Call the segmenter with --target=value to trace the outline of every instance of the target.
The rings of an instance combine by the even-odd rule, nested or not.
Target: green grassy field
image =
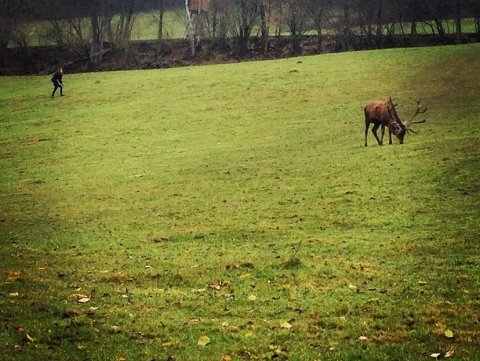
[[[480,45],[333,54],[273,61],[158,70],[65,75],[65,97],[50,99],[50,77],[0,77],[0,352],[3,360],[391,360],[431,360],[430,354],[453,352],[452,360],[480,360],[479,195],[480,105]],[[428,121],[416,127],[421,133],[406,136],[405,144],[378,146],[370,134],[368,147],[364,147],[363,106],[370,100],[392,96],[398,101],[400,115],[406,117],[413,111],[413,97],[420,97],[428,107]]]

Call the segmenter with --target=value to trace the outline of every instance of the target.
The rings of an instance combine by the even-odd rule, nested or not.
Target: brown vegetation
[[[205,39],[197,46],[196,56],[192,57],[190,53],[190,45],[188,39],[166,39],[162,41],[162,48],[159,54],[156,41],[136,41],[131,43],[127,58],[124,49],[109,48],[110,44],[105,43],[102,53],[102,60],[99,64],[93,62],[88,52],[80,53],[76,50],[61,46],[44,46],[24,48],[7,48],[6,64],[0,68],[0,75],[29,74],[46,74],[55,70],[59,65],[63,65],[67,73],[114,70],[163,68],[195,65],[284,58],[292,56],[301,56],[340,51],[373,49],[377,47],[366,38],[359,36],[350,38],[349,47],[343,48],[343,41],[340,37],[332,35],[322,35],[320,42],[318,36],[302,36],[297,50],[293,52],[290,37],[270,37],[265,52],[261,40],[255,38],[251,40],[246,53],[241,53],[234,42]],[[411,39],[396,37],[387,37],[383,42],[383,48],[455,44],[455,36],[447,37],[442,39],[433,35],[416,36],[415,42]],[[464,36],[464,42],[476,42],[474,37]]]

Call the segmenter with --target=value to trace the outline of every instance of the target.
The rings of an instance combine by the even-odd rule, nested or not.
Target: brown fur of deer
[[[420,104],[422,100],[415,100],[417,104],[417,108],[408,122],[402,122],[396,111],[397,104],[390,99],[388,100],[375,101],[366,105],[364,109],[365,121],[365,146],[367,146],[367,137],[370,124],[373,124],[372,132],[374,135],[379,145],[383,145],[383,140],[385,131],[385,127],[388,127],[389,133],[389,144],[392,144],[392,132],[399,140],[401,145],[404,141],[404,137],[407,132],[416,132],[410,128],[411,124],[421,123],[425,122],[425,120],[414,122],[413,119],[419,114],[425,113],[427,109]],[[377,131],[380,126],[381,128],[381,138],[378,138]]]

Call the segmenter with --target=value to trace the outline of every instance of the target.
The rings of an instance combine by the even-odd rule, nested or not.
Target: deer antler
[[[415,121],[414,123],[413,119],[419,114],[422,114],[426,112],[427,110],[427,108],[422,104],[421,103],[421,99],[415,99],[413,100],[417,103],[417,107],[414,113],[411,117],[409,123],[410,124],[415,124],[422,123],[426,122],[426,118],[421,121]]]
[[[390,96],[389,101],[394,108],[398,106],[398,103],[395,102],[395,99],[392,99]]]
[[[414,112],[408,121],[404,124],[408,132],[417,133],[419,132],[414,130],[410,128],[412,124],[417,124],[426,122],[426,118],[420,121],[414,121],[415,117],[420,114],[424,114],[427,110],[427,108],[422,104],[421,103],[421,99],[413,99],[417,104],[417,106]]]

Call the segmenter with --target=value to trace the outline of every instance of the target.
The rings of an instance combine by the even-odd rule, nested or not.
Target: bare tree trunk
[[[265,1],[262,1],[260,5],[260,11],[261,27],[261,31],[262,43],[263,53],[266,55],[268,51],[268,41],[269,35],[268,33],[269,31],[267,23],[267,13]]]
[[[193,22],[192,15],[189,8],[189,4],[188,0],[185,0],[185,6],[187,18],[187,32],[190,42],[190,47],[191,57],[195,57],[196,56],[195,45],[195,41],[194,26]]]
[[[14,0],[7,0],[0,3],[0,66],[5,66],[7,59],[7,51],[8,45],[11,40],[13,34],[14,22],[14,8],[13,10]]]
[[[477,37],[477,41],[480,41],[480,13],[476,7],[475,14],[475,24]]]
[[[248,52],[248,44],[251,30],[251,26],[248,17],[249,17],[248,6],[247,0],[242,0],[240,5],[241,7],[241,22],[239,30],[239,41],[240,53],[243,55]]]
[[[217,18],[218,12],[217,8],[215,8],[213,9],[212,20],[212,28],[211,30],[212,34],[212,38],[216,38],[217,36]]]
[[[7,57],[8,41],[6,41],[3,39],[1,39],[0,42],[0,66],[4,66],[5,65],[7,61]]]
[[[383,46],[383,0],[378,0],[377,15],[377,25],[376,34],[378,45],[381,49]]]
[[[445,31],[444,26],[441,19],[439,19],[436,17],[433,18],[439,37],[440,35],[440,39],[443,40],[445,39]]]
[[[223,9],[219,11],[219,16],[218,21],[219,19],[218,25],[217,36],[221,41],[221,42],[224,46],[227,45],[227,24],[228,20],[227,19],[226,11],[227,10]]]
[[[121,43],[124,50],[124,55],[125,65],[128,65],[130,54],[131,56],[131,45],[130,47],[132,29],[133,25],[134,15],[134,2],[133,0],[128,3],[128,7],[124,16],[123,24],[123,28],[121,31]]]
[[[324,17],[324,13],[325,9],[324,10],[323,4],[319,4],[315,2],[309,2],[306,9],[308,15],[315,26],[315,29],[317,33],[317,51],[321,53],[322,47],[322,22]]]
[[[102,30],[100,26],[99,18],[97,14],[91,14],[91,28],[92,34],[90,54],[93,67],[96,69],[100,64],[102,59],[102,55],[96,56],[93,55],[100,53],[103,49],[103,37]]]
[[[351,27],[350,20],[350,7],[349,0],[344,0],[343,7],[343,21],[342,28],[343,26],[341,37],[342,35],[341,46],[341,50],[348,50],[350,47],[351,43],[350,38],[351,32],[350,25]]]
[[[162,48],[163,36],[163,24],[165,8],[165,0],[159,0],[159,14],[158,29],[157,34],[156,55],[156,59],[158,59],[160,53]]]
[[[455,7],[456,17],[455,22],[456,20],[456,40],[457,44],[461,44],[462,42],[462,38],[461,19],[461,7],[460,0],[456,0],[455,3]]]
[[[417,28],[420,17],[419,12],[420,10],[418,4],[418,0],[410,0],[407,4],[407,10],[411,16],[410,37],[411,44],[414,45],[417,43],[418,39],[418,33]]]
[[[412,37],[418,36],[417,35],[417,22],[414,20],[412,20],[411,24],[410,33]]]
[[[291,35],[291,43],[292,41],[291,49],[290,51],[292,55],[297,55],[300,51],[300,36],[298,28],[297,18],[297,14],[292,10],[291,11],[289,22],[289,26]]]
[[[318,19],[318,23],[316,27],[317,29],[318,40],[317,43],[317,48],[318,52],[321,52],[322,50],[322,27],[321,23],[323,15],[323,9],[321,9],[319,10]]]

